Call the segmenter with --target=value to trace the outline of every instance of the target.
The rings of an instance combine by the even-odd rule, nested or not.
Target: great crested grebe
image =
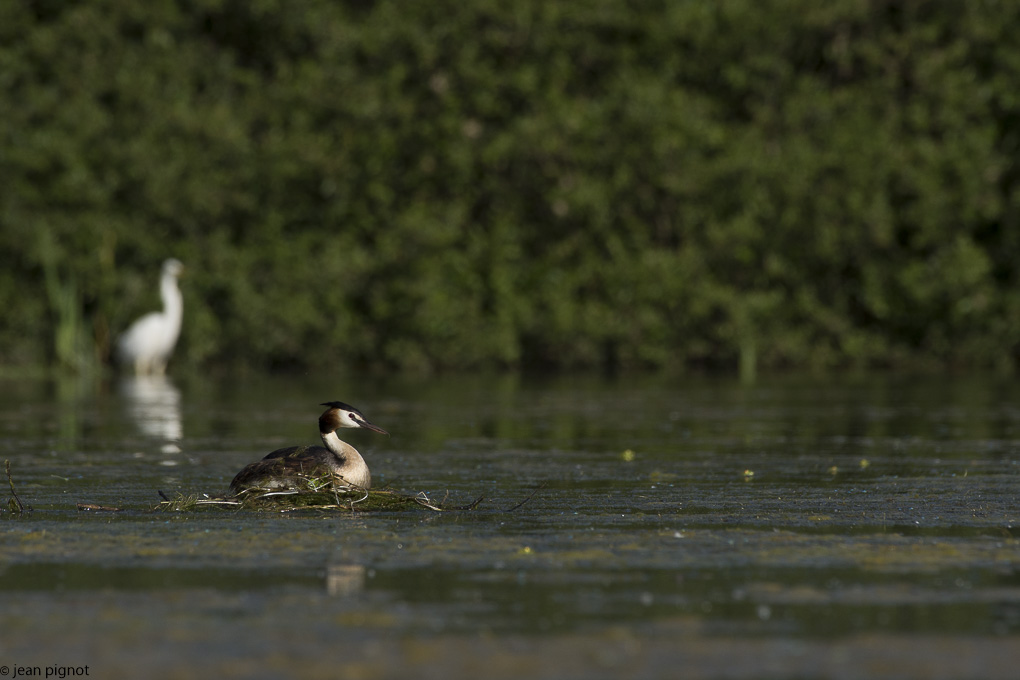
[[[385,430],[368,422],[359,410],[342,402],[334,401],[320,404],[329,408],[319,417],[320,435],[325,448],[318,446],[297,446],[275,450],[260,460],[246,466],[232,479],[229,492],[235,496],[248,489],[308,489],[308,478],[332,475],[342,486],[352,486],[368,489],[372,483],[368,466],[360,454],[354,447],[338,438],[336,430],[340,428],[362,428],[388,435]]]
[[[160,293],[164,308],[162,312],[152,312],[141,317],[119,337],[117,351],[117,358],[121,364],[131,369],[138,375],[162,375],[179,336],[182,324],[183,298],[176,282],[184,267],[179,260],[171,258],[165,261],[162,266],[160,282]]]

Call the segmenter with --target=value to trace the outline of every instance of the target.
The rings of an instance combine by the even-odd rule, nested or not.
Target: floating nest
[[[307,510],[357,512],[364,511],[394,511],[423,508],[437,512],[460,510],[471,510],[482,502],[482,496],[467,505],[450,505],[448,495],[441,501],[432,500],[424,491],[412,496],[387,489],[366,489],[356,486],[335,484],[336,478],[330,475],[319,477],[301,477],[302,486],[298,488],[249,488],[234,496],[178,495],[170,499],[160,490],[160,495],[164,500],[157,505],[158,510],[177,512],[193,511],[206,508],[270,510],[280,512]]]

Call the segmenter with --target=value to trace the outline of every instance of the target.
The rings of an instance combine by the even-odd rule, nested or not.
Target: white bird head
[[[178,260],[174,258],[166,259],[162,266],[162,274],[177,277],[183,272],[183,264]]]

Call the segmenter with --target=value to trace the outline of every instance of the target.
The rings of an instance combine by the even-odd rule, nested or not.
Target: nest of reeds
[[[192,511],[205,508],[269,510],[280,512],[307,510],[357,512],[362,511],[393,511],[423,508],[437,512],[473,509],[483,500],[482,496],[467,505],[450,505],[448,495],[441,501],[433,500],[425,492],[409,495],[389,489],[368,489],[338,482],[337,478],[329,474],[318,476],[300,476],[293,488],[249,488],[236,495],[218,496],[179,494],[171,499],[160,491],[161,501],[156,509],[175,512]]]

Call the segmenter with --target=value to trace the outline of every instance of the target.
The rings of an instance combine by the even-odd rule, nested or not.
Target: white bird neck
[[[349,444],[339,439],[335,431],[325,432],[319,432],[325,447],[342,461],[336,472],[342,476],[347,482],[366,489],[371,486],[371,476],[367,464],[357,450]]]
[[[177,284],[177,277],[169,273],[164,273],[161,278],[160,285],[160,293],[164,308],[164,314],[175,321],[182,317],[183,307],[183,298]]]

